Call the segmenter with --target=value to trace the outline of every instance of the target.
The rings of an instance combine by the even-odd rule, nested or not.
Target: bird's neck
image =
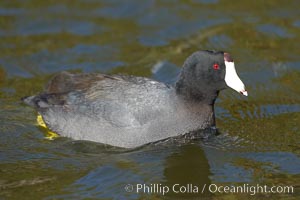
[[[211,127],[215,127],[216,125],[214,108],[214,104],[216,99],[218,95],[218,92],[208,92],[208,90],[197,88],[197,89],[189,87],[188,88],[189,85],[185,83],[185,79],[183,78],[184,79],[179,79],[176,83],[175,87],[176,95],[186,103],[184,104],[190,105],[194,105],[193,108],[195,110],[205,108],[204,110],[209,111],[208,113],[212,113],[208,116],[208,123]],[[203,112],[201,111],[203,110],[199,110],[199,113]]]
[[[197,102],[201,104],[207,104],[212,106],[213,108],[216,99],[218,96],[219,91],[214,90],[208,86],[205,86],[200,83],[196,83],[192,82],[193,78],[192,77],[188,77],[185,73],[181,73],[179,78],[175,85],[176,93],[183,98],[190,101]]]

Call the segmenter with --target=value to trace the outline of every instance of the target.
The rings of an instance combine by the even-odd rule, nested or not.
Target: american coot
[[[215,125],[214,112],[214,103],[220,90],[225,89],[227,85],[247,97],[247,92],[235,69],[233,61],[229,53],[211,51],[197,51],[186,59],[177,82],[174,87],[169,86],[148,78],[122,75],[106,75],[97,73],[85,74],[74,74],[66,72],[62,72],[53,77],[46,86],[45,91],[35,96],[22,98],[24,102],[34,107],[43,118],[48,128],[62,136],[68,137],[78,140],[84,140],[93,141],[120,147],[133,148],[149,143],[207,128]]]

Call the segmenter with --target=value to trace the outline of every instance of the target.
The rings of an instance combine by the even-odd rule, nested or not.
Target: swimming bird
[[[62,72],[54,76],[47,84],[44,91],[37,95],[23,98],[24,102],[34,107],[41,116],[49,129],[62,136],[72,138],[76,140],[84,140],[97,142],[125,148],[134,148],[146,144],[186,134],[215,126],[214,103],[220,91],[229,87],[246,96],[248,95],[244,85],[237,74],[233,60],[230,54],[222,51],[210,51],[206,50],[196,52],[189,56],[184,63],[177,81],[173,87],[149,78],[126,75],[108,75],[97,73],[78,73]]]

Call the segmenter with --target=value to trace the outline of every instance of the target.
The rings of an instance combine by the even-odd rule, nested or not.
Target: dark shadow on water
[[[89,173],[82,177],[65,189],[69,195],[64,195],[52,196],[58,199],[67,199],[75,197],[89,198],[93,197],[100,198],[134,199],[145,198],[184,199],[209,199],[214,195],[209,192],[207,188],[202,192],[203,187],[207,187],[211,182],[212,175],[209,162],[205,150],[213,148],[218,152],[218,146],[214,144],[216,138],[223,135],[214,130],[214,135],[211,135],[205,139],[184,137],[168,139],[133,149],[125,149],[92,142],[82,141],[68,141],[64,143],[64,148],[71,149],[77,153],[89,156],[97,157],[101,160],[94,169],[90,170]],[[162,193],[154,190],[155,185],[159,185],[158,187],[168,186],[169,190],[166,194],[162,195]],[[123,189],[128,184],[134,185],[134,191],[129,193]],[[137,184],[145,184],[145,187],[138,191]],[[211,155],[213,160],[218,158]],[[204,130],[201,134],[197,134],[203,136]],[[205,133],[208,134],[208,129]],[[214,155],[219,156],[218,153]]]
[[[165,159],[164,179],[164,184],[169,185],[171,191],[165,195],[170,199],[201,199],[209,197],[213,195],[206,190],[202,191],[204,186],[208,186],[211,182],[209,177],[211,174],[209,165],[204,152],[200,145],[185,145],[181,147],[179,152],[174,153],[170,155]]]
[[[210,183],[210,173],[209,165],[201,145],[197,144],[184,144],[182,145],[149,145],[132,151],[108,153],[100,154],[107,157],[85,175],[78,179],[72,184],[65,188],[66,195],[55,195],[50,198],[62,199],[83,198],[94,198],[137,199],[159,198],[168,199],[174,199],[207,198],[211,196],[207,191],[202,192],[203,185]],[[156,184],[167,186],[171,189],[168,194],[162,195],[161,193],[145,189],[137,190],[137,184],[144,184],[150,187]],[[96,149],[101,150],[100,144],[96,147],[86,148],[92,143],[77,142],[79,143],[72,143],[72,148],[79,149],[79,151],[92,152]],[[128,184],[132,184],[134,188],[133,192],[128,192],[123,188]],[[183,194],[176,193],[181,187],[186,187],[186,191],[183,192],[184,188],[181,188]],[[190,184],[194,184],[194,193],[188,192],[191,188]],[[173,185],[175,192],[173,191]]]

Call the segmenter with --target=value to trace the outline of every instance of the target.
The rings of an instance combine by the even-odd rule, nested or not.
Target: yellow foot
[[[43,127],[41,128],[45,129],[46,133],[45,139],[52,140],[53,140],[58,137],[59,137],[59,135],[53,132],[49,129],[48,128],[43,119],[41,115],[39,113],[37,116],[37,122],[38,126]]]

